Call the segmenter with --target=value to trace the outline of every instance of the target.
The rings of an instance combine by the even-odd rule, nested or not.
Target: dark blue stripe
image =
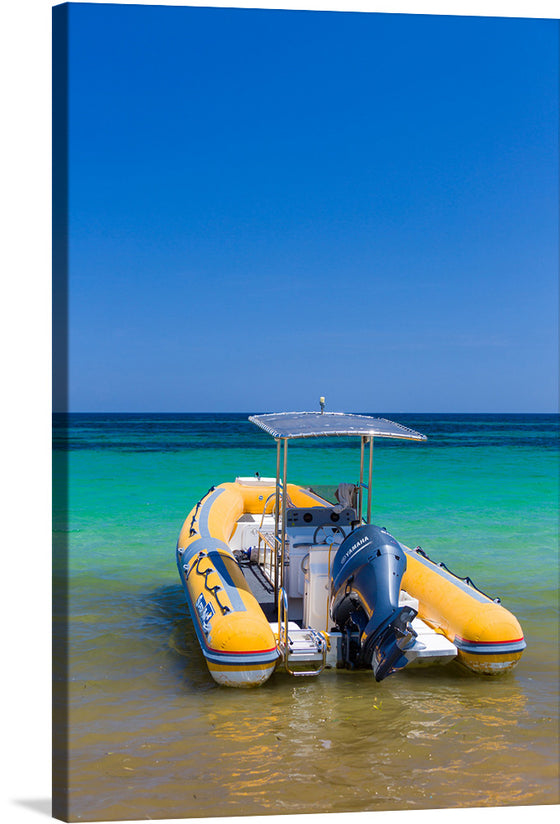
[[[246,606],[240,594],[229,573],[222,557],[216,552],[211,552],[208,557],[212,562],[216,570],[220,577],[223,586],[231,602],[232,607],[236,611],[246,611]],[[233,563],[237,563],[233,557],[232,558]]]
[[[216,651],[203,648],[203,653],[206,659],[215,664],[240,666],[254,664],[272,664],[278,659],[278,653],[276,649],[269,651],[257,653],[246,653],[248,654],[239,653],[234,655],[223,652]]]
[[[200,551],[210,552],[222,550],[230,553],[228,545],[223,542],[209,536],[201,536],[193,541],[182,554],[178,554],[178,558],[181,559],[181,563],[187,565]]]
[[[526,647],[526,643],[524,639],[507,642],[495,642],[483,644],[478,644],[475,642],[464,641],[456,637],[453,642],[459,650],[470,654],[483,655],[491,655],[515,653],[523,651]]]
[[[201,552],[206,552],[220,579],[220,584],[227,595],[234,611],[246,611],[246,607],[241,596],[230,575],[219,553],[220,551],[225,552],[231,557],[233,562],[236,563],[228,545],[224,542],[215,538],[210,535],[208,522],[211,509],[217,498],[226,490],[222,487],[214,490],[204,501],[199,511],[197,527],[200,536],[190,543],[183,553],[177,552],[177,562],[182,581],[187,594],[185,566],[189,567],[194,558]]]
[[[198,531],[201,536],[209,536],[208,518],[212,506],[215,501],[225,490],[223,487],[214,490],[209,497],[206,498],[199,511],[198,524]]]

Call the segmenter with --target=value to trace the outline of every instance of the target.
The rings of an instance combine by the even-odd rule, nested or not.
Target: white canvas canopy
[[[360,471],[359,482],[355,488],[358,499],[358,517],[361,523],[363,507],[363,491],[367,491],[367,500],[366,523],[370,523],[371,517],[373,454],[373,442],[375,437],[390,438],[404,440],[423,441],[428,440],[426,436],[400,424],[386,419],[365,415],[337,412],[323,412],[324,400],[321,397],[321,412],[289,412],[251,415],[248,419],[273,437],[277,443],[275,530],[276,539],[281,546],[281,567],[283,571],[285,547],[287,495],[282,492],[287,489],[287,463],[288,441],[292,439],[313,438],[332,436],[356,436],[360,438]],[[366,444],[369,444],[368,481],[364,484],[364,453]],[[282,519],[280,531],[280,514]],[[283,447],[283,461],[281,453]]]
[[[338,412],[284,412],[249,416],[249,420],[275,438],[290,439],[329,436],[361,436],[367,438],[376,437],[395,438],[420,441],[427,440],[426,436],[400,424],[383,418],[376,418],[371,416]]]

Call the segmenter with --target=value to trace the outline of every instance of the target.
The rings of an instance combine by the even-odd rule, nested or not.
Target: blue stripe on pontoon
[[[182,554],[180,558],[182,564],[187,564],[201,551],[210,552],[220,550],[230,552],[229,547],[222,541],[208,536],[206,537],[200,537],[193,541]]]
[[[205,551],[221,579],[223,587],[230,601],[234,611],[246,611],[246,607],[219,553],[220,549],[231,555],[231,551],[226,543],[210,536],[208,522],[210,510],[217,498],[226,490],[222,487],[214,490],[204,501],[199,511],[198,524],[199,537],[192,542],[177,560],[180,573],[183,580],[185,573],[184,566],[189,564],[194,557],[201,551]],[[231,556],[234,563],[235,559]]]
[[[225,564],[222,556],[216,552],[210,552],[208,556],[212,562],[222,581],[226,592],[231,602],[232,608],[236,611],[246,611],[246,606]],[[232,563],[237,563],[233,557]]]
[[[211,507],[216,498],[226,490],[223,488],[217,488],[213,492],[202,504],[198,513],[198,518],[193,520],[192,525],[199,534],[197,540],[190,544],[185,553],[186,559],[192,557],[191,547],[196,544],[198,552],[200,539],[204,539],[208,545],[208,549],[212,549],[227,546],[223,543],[212,537],[209,533],[208,520]],[[176,546],[179,548],[179,541]],[[188,557],[186,553],[189,552]]]
[[[278,658],[278,652],[273,650],[260,653],[244,654],[239,653],[235,655],[213,651],[203,647],[203,653],[206,659],[214,663],[225,665],[241,666],[245,665],[266,664],[268,663],[272,665]]]
[[[198,520],[198,530],[201,536],[208,535],[208,520],[210,511],[215,500],[226,490],[222,487],[214,490],[209,497],[206,498],[200,509]]]
[[[462,640],[456,637],[454,640],[455,645],[460,651],[478,655],[490,655],[514,653],[523,651],[526,647],[526,643],[524,639],[507,642],[502,642],[479,644],[472,642]]]

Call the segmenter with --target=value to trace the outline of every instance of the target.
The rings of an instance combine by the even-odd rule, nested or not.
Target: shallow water
[[[209,676],[188,614],[173,555],[179,529],[190,508],[212,484],[251,473],[275,474],[275,443],[239,415],[72,415],[66,432],[62,418],[55,427],[55,547],[55,569],[68,565],[68,773],[72,821],[549,804],[558,804],[558,418],[554,416],[394,416],[398,420],[429,435],[427,444],[375,443],[373,521],[475,582],[519,617],[529,646],[514,672],[494,679],[474,676],[455,664],[422,670],[406,670],[377,684],[370,673],[328,672],[313,681],[275,674],[263,688],[248,691],[219,688]],[[357,479],[360,452],[342,441],[290,446],[290,479],[307,485]],[[55,781],[66,781],[55,768]]]

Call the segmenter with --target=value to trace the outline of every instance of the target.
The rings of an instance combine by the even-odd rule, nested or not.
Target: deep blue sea
[[[175,565],[175,543],[184,518],[209,487],[240,475],[275,475],[276,443],[247,420],[248,414],[73,414],[54,417],[54,566],[58,611],[55,621],[55,651],[67,650],[66,666],[57,672],[68,680],[56,695],[61,722],[67,723],[69,810],[72,821],[551,804],[559,804],[558,649],[558,590],[559,420],[557,415],[383,415],[427,434],[426,443],[375,440],[372,522],[385,527],[408,546],[421,545],[427,553],[502,602],[521,621],[528,647],[514,672],[495,678],[473,676],[454,664],[422,670],[406,670],[377,684],[370,673],[330,672],[310,681],[276,673],[262,689],[248,691],[219,688],[209,676],[190,620]],[[327,439],[289,445],[289,481],[312,486],[358,480],[359,448],[349,439]],[[55,781],[65,784],[65,770],[55,768]]]

